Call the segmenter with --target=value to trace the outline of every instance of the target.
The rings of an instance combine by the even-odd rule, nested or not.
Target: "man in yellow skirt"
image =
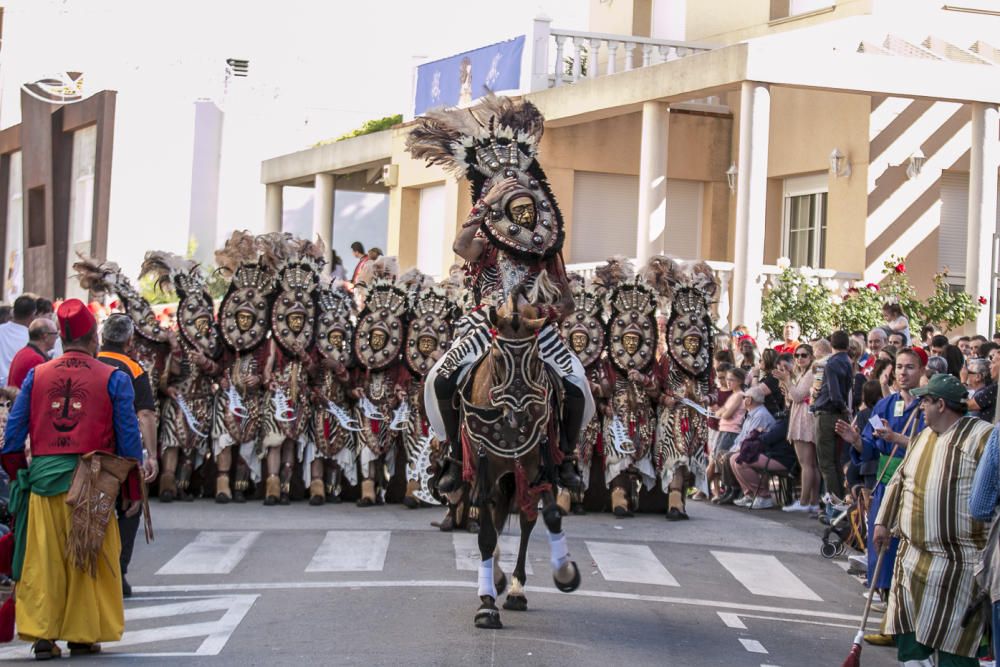
[[[98,518],[84,503],[76,510],[66,501],[81,456],[95,451],[141,460],[142,448],[131,381],[125,374],[95,359],[98,346],[97,322],[84,303],[72,298],[61,305],[57,313],[64,354],[57,359],[40,365],[29,373],[9,415],[0,462],[12,479],[10,507],[15,525],[14,581],[16,625],[20,639],[32,642],[36,659],[60,657],[61,651],[55,640],[66,640],[72,656],[99,652],[100,642],[119,641],[125,627],[119,554],[121,549],[117,521]],[[141,487],[134,466],[123,487],[127,511],[135,514],[141,507]],[[95,534],[104,536],[90,551],[77,539],[81,532]],[[25,455],[25,441],[29,435],[31,444],[30,464]],[[94,487],[88,493],[102,493]]]

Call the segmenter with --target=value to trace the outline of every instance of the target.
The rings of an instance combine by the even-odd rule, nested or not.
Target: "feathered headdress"
[[[605,288],[610,289],[627,281],[633,280],[635,276],[635,270],[631,260],[619,255],[607,259],[605,264],[597,267],[595,270],[595,283],[600,285]]]
[[[399,277],[396,284],[408,292],[416,292],[426,287],[434,286],[433,278],[416,268],[412,268]]]
[[[157,276],[153,286],[162,292],[175,291],[182,299],[185,295],[204,289],[204,279],[199,270],[199,264],[193,260],[183,258],[175,254],[164,251],[147,251],[139,275],[140,280],[149,275]]]
[[[671,258],[664,255],[651,257],[640,272],[640,277],[659,295],[661,302],[661,307],[669,301],[673,294],[680,269],[679,265]]]
[[[226,242],[223,248],[215,252],[215,261],[219,271],[230,278],[236,271],[240,264],[254,262],[257,257],[257,250],[254,237],[249,232],[236,230]]]

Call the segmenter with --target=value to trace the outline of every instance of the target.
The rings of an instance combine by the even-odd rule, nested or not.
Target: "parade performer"
[[[603,424],[602,413],[611,392],[604,362],[605,336],[606,324],[603,317],[605,290],[597,284],[587,285],[582,276],[570,275],[570,281],[575,307],[574,313],[564,319],[560,328],[562,336],[584,367],[591,391],[597,405],[594,415],[583,430],[578,440],[575,456],[582,478],[582,487],[577,490],[562,489],[557,497],[563,512],[583,513],[583,494],[589,486],[591,469],[595,454],[601,447]]]
[[[73,266],[81,287],[95,296],[100,296],[111,293],[117,296],[117,306],[132,319],[135,329],[130,347],[129,354],[146,372],[154,392],[156,422],[159,423],[162,399],[160,390],[168,359],[177,347],[178,340],[169,329],[162,327],[152,307],[114,262],[103,262],[78,254],[79,260]],[[159,487],[161,500],[172,500],[177,493],[186,493],[194,469],[189,466],[178,466],[177,458],[165,457],[161,451],[161,458]]]
[[[64,354],[29,371],[7,422],[1,465],[12,480],[10,508],[15,518],[15,550],[12,576],[16,582],[16,624],[20,639],[32,642],[36,659],[59,657],[61,651],[55,640],[66,640],[73,656],[99,652],[99,642],[118,641],[124,630],[119,531],[113,517],[116,495],[125,480],[126,513],[140,511],[142,494],[136,466],[143,452],[130,377],[95,358],[98,344],[97,322],[83,302],[72,298],[60,305],[57,313]],[[31,438],[31,464],[25,456],[25,440]]]
[[[404,505],[415,509],[421,502],[438,505],[429,486],[433,453],[440,450],[440,445],[430,428],[426,415],[424,400],[424,377],[447,350],[452,340],[452,323],[457,317],[458,309],[444,289],[434,286],[428,277],[426,281],[409,280],[410,284],[420,282],[410,288],[410,302],[404,352],[404,361],[412,376],[407,389],[407,402],[409,406],[410,426],[403,434],[407,463],[406,470],[407,484]]]
[[[326,502],[339,502],[344,478],[352,486],[357,484],[357,457],[356,434],[361,428],[361,417],[352,401],[351,368],[353,364],[350,346],[353,338],[355,314],[353,297],[346,291],[340,289],[320,288],[317,292],[316,342],[313,351],[313,439],[303,459],[310,465],[309,501],[311,505],[320,505]]]
[[[218,317],[219,326],[226,349],[222,359],[219,387],[216,393],[212,430],[213,448],[217,461],[236,462],[236,475],[232,493],[233,502],[244,502],[250,479],[257,483],[260,479],[260,452],[258,445],[263,395],[262,373],[268,362],[269,311],[271,295],[275,288],[275,275],[271,269],[260,262],[254,238],[246,232],[237,231],[216,254],[216,263],[223,274],[233,277],[220,306]],[[280,494],[280,482],[276,473],[266,480],[265,495],[276,500]]]
[[[312,417],[312,403],[309,390],[311,357],[316,315],[315,293],[323,263],[324,244],[294,239],[289,234],[268,234],[257,240],[269,262],[279,270],[278,291],[274,299],[270,317],[271,336],[269,353],[263,376],[267,394],[261,408],[261,441],[267,458],[268,486],[279,469],[279,492],[276,498],[268,488],[264,505],[289,504],[291,481],[297,461],[301,460],[312,439],[310,424]]]
[[[655,315],[657,304],[655,292],[638,277],[632,277],[633,269],[627,260],[616,258],[597,270],[597,280],[609,290],[608,303],[610,310],[606,334],[607,356],[604,366],[610,395],[605,406],[604,425],[602,436],[606,485],[611,489],[612,512],[619,518],[631,517],[638,504],[638,481],[648,490],[654,485],[656,475],[650,456],[654,441],[656,424],[653,400],[657,393],[653,372],[658,333]]]
[[[165,397],[161,404],[159,438],[160,454],[168,470],[176,469],[179,459],[182,470],[199,467],[202,461],[212,454],[210,441],[216,385],[221,367],[219,363],[223,350],[222,338],[215,322],[213,301],[207,290],[205,278],[197,262],[166,252],[151,251],[146,254],[139,277],[156,276],[156,289],[175,292],[179,300],[177,311],[179,345],[173,349],[162,377]],[[228,448],[217,461],[216,502],[225,503],[231,499],[230,482],[231,461]],[[191,498],[182,485],[178,490],[179,498]]]
[[[408,301],[406,292],[395,284],[395,259],[381,257],[372,264],[374,277],[364,281],[365,307],[359,316],[352,347],[356,363],[354,396],[358,399],[363,418],[361,431],[358,432],[362,481],[358,506],[365,507],[383,503],[389,481],[395,473],[395,459],[401,433],[409,427],[405,406],[410,375],[402,360],[403,340],[406,329],[405,319]]]
[[[454,252],[466,260],[476,304],[487,307],[469,313],[449,351],[433,366],[426,379],[425,400],[430,424],[438,436],[447,440],[450,454],[437,488],[443,492],[455,491],[461,485],[463,452],[459,436],[459,411],[455,402],[458,384],[489,348],[491,337],[490,307],[501,307],[513,293],[531,289],[542,270],[563,290],[562,303],[548,307],[549,324],[538,332],[542,361],[563,381],[559,473],[562,486],[576,489],[582,482],[573,467],[572,457],[580,430],[593,416],[593,401],[582,364],[561,340],[554,324],[572,307],[561,255],[564,233],[563,218],[536,157],[545,119],[533,104],[490,95],[474,108],[433,111],[418,119],[405,144],[412,157],[442,166],[457,177],[470,179],[473,206],[454,243]]]
[[[716,291],[716,282],[711,268],[705,263],[681,265],[662,255],[651,259],[643,271],[645,281],[660,294],[664,311],[668,301],[670,314],[665,327],[665,350],[658,360],[654,375],[658,385],[660,407],[653,458],[654,466],[660,477],[662,490],[668,495],[666,518],[671,521],[689,519],[686,510],[686,494],[691,481],[702,493],[708,494],[706,471],[708,462],[707,442],[708,438],[707,407],[715,403],[715,385],[712,366],[714,338],[709,304]]]

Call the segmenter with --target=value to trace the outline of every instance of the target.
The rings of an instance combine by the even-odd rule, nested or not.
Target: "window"
[[[835,5],[835,0],[770,0],[770,21],[776,21],[827,9],[833,9]]]
[[[789,259],[792,267],[802,267],[823,268],[825,264],[825,253],[827,222],[827,174],[785,180],[784,190],[783,237],[782,254]]]

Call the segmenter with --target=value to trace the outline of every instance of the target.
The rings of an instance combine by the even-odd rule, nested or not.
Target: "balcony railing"
[[[730,262],[708,261],[707,263],[712,269],[719,285],[719,291],[716,296],[716,301],[713,307],[713,317],[717,327],[721,330],[728,331],[730,326],[729,322],[730,302],[730,287],[733,269],[734,265]],[[579,274],[589,279],[594,277],[596,268],[603,265],[606,261],[597,261],[571,264],[566,265],[567,272]],[[635,258],[631,263],[636,264]]]
[[[816,284],[821,283],[837,296],[845,293],[864,277],[859,273],[842,272],[831,269],[817,269],[804,267],[797,270],[807,281]],[[756,283],[765,293],[773,288],[777,283],[783,268],[775,265],[764,265]]]
[[[592,79],[674,60],[711,50],[715,46],[704,43],[657,39],[635,36],[568,30],[551,27],[551,19],[537,18],[534,23],[531,90],[537,90],[575,83],[583,79]]]

